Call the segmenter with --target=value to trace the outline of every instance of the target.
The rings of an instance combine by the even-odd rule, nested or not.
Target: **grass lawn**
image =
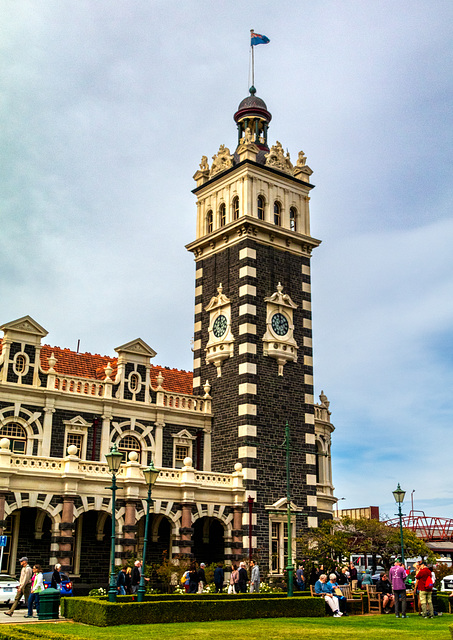
[[[339,619],[327,618],[285,618],[193,623],[185,623],[108,627],[103,628],[87,626],[76,623],[42,623],[33,627],[41,632],[44,640],[46,630],[65,632],[89,640],[111,640],[112,636],[132,637],[136,640],[163,640],[180,638],[186,640],[208,640],[220,638],[234,638],[234,640],[293,640],[298,637],[308,640],[318,640],[323,637],[336,638],[340,640],[369,639],[373,637],[383,637],[387,640],[421,639],[426,640],[450,640],[449,625],[453,625],[453,615],[445,614],[441,617],[425,620],[413,615],[405,619],[396,619],[393,615],[353,616]]]

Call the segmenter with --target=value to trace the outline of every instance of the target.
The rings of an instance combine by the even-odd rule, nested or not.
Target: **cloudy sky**
[[[295,159],[302,148],[313,171],[312,234],[324,241],[312,258],[316,395],[323,389],[331,402],[334,437],[334,481],[341,508],[376,505],[389,517],[396,513],[391,492],[399,481],[407,492],[406,513],[413,489],[414,506],[430,515],[453,517],[453,231],[452,202],[453,5],[450,0],[359,0],[296,2],[289,0],[191,0],[0,0],[0,218],[0,324],[29,314],[49,331],[49,344],[85,351],[114,355],[115,347],[139,336],[157,351],[155,363],[191,370],[194,262],[183,246],[195,238],[194,174],[202,155],[213,156],[222,142],[233,149],[237,137],[232,115],[248,90],[250,28],[269,36],[271,43],[256,48],[255,86],[273,115],[269,140],[280,140]]]

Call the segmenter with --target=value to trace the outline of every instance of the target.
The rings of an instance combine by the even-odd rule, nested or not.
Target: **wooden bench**
[[[339,585],[339,589],[341,590],[343,595],[346,599],[347,603],[354,603],[360,600],[361,604],[361,614],[364,615],[363,594],[361,594],[357,597],[353,597],[351,586],[349,585]],[[352,605],[349,609],[351,613],[355,613]]]

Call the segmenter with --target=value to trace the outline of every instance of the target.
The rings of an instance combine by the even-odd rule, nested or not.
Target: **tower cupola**
[[[238,145],[242,139],[246,134],[248,128],[253,141],[260,149],[269,150],[267,142],[267,137],[268,129],[272,116],[263,100],[256,95],[256,89],[253,85],[250,89],[250,95],[241,101],[237,111],[234,115],[234,119],[237,124],[238,132]]]

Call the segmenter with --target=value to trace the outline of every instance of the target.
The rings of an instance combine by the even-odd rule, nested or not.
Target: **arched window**
[[[138,439],[131,435],[127,435],[122,438],[118,444],[118,451],[123,453],[124,462],[129,462],[128,456],[131,451],[137,452],[138,456],[137,462],[141,462],[141,447]]]
[[[275,200],[274,205],[274,224],[278,226],[282,225],[281,224],[281,206],[279,202]]]
[[[235,220],[239,219],[239,198],[236,196],[235,196],[232,201],[232,214],[233,220]]]
[[[258,219],[260,220],[264,220],[264,214],[265,202],[263,197],[262,196],[258,196],[257,201],[257,211]]]
[[[324,475],[324,459],[325,455],[323,451],[322,443],[318,440],[316,444],[316,477],[317,483],[324,483],[325,480]]]
[[[206,216],[206,233],[211,233],[213,230],[213,214],[212,210],[209,210]]]
[[[222,203],[219,208],[219,226],[221,227],[225,226],[226,222],[226,207],[224,203]]]
[[[10,446],[10,450],[14,453],[25,454],[26,452],[27,435],[25,429],[20,425],[16,423],[8,423],[0,428],[0,438],[8,438],[11,442]]]
[[[291,207],[290,210],[290,230],[295,231],[293,232],[297,231],[297,210],[295,207]]]

